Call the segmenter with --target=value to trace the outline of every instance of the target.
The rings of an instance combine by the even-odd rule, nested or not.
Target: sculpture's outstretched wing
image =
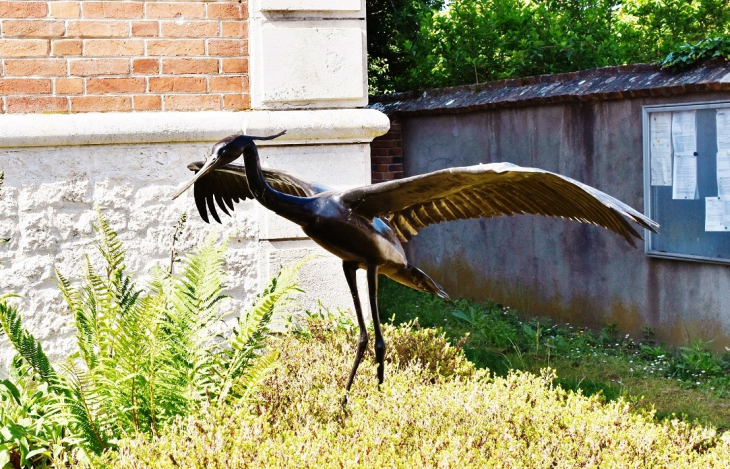
[[[519,214],[532,214],[566,218],[581,222],[599,225],[621,234],[632,246],[636,246],[634,237],[641,239],[640,235],[631,225],[628,220],[655,232],[658,224],[622,202],[596,189],[567,177],[536,168],[526,168],[507,163],[498,163],[447,169],[423,175],[351,189],[342,193],[342,201],[358,214],[367,217],[386,217],[402,241],[408,241],[424,226],[451,220]]]
[[[195,202],[201,217],[204,221],[209,222],[208,211],[217,222],[221,222],[215,207],[216,203],[225,214],[230,215],[228,209],[234,211],[234,203],[247,199],[252,199],[253,195],[249,189],[245,173],[245,167],[241,165],[229,164],[213,170],[195,183],[193,188]],[[277,191],[290,195],[302,197],[312,196],[330,189],[323,185],[308,182],[287,172],[277,170],[263,169],[264,176],[269,185]],[[189,164],[188,169],[196,172],[203,166],[204,162],[200,161]]]

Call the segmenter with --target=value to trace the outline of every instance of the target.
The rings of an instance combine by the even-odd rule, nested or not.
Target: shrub
[[[650,415],[632,413],[624,401],[602,404],[598,397],[586,397],[552,386],[553,373],[544,371],[540,376],[519,372],[500,379],[478,370],[441,376],[427,367],[411,352],[412,359],[402,356],[387,367],[386,382],[378,390],[372,354],[366,356],[345,407],[340,404],[357,339],[355,333],[343,328],[321,328],[309,337],[285,335],[276,346],[281,352],[281,365],[276,374],[268,378],[257,401],[247,406],[228,406],[218,409],[209,408],[198,417],[184,418],[151,442],[140,439],[122,441],[118,452],[109,454],[100,463],[116,468],[173,467],[279,468],[284,467],[459,467],[726,467],[730,461],[730,434],[717,435],[716,431],[675,421],[652,423]],[[416,348],[438,361],[453,362],[454,354],[443,347],[442,336],[410,328],[400,332],[388,327],[387,332],[392,349]]]

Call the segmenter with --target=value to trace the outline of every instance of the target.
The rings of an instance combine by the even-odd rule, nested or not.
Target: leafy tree
[[[377,22],[371,25],[369,43],[387,41],[390,55],[385,59],[378,48],[370,47],[372,92],[439,87],[481,82],[497,79],[555,73],[640,62],[657,62],[683,44],[709,37],[730,36],[730,4],[728,0],[554,0],[452,0],[447,6],[431,4],[429,8],[400,10],[399,29],[395,34],[384,34]],[[405,30],[415,23],[419,24],[417,32]]]
[[[408,70],[414,66],[415,57],[410,53],[410,46],[418,36],[422,19],[437,11],[443,7],[445,0],[366,0],[367,16],[367,29],[369,64],[369,80],[371,93],[375,94],[394,91],[398,89],[403,89],[407,82]]]

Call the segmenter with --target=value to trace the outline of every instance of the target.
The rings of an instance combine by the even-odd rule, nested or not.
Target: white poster
[[[706,197],[706,206],[705,231],[711,232],[724,231],[730,231],[730,202],[722,200],[721,198],[715,197]]]
[[[718,196],[726,200],[730,200],[730,150],[722,150],[717,152],[717,176]]]
[[[682,111],[672,113],[672,141],[675,154],[694,154],[696,151],[696,111]]]
[[[717,145],[718,151],[730,151],[730,108],[726,108],[724,109],[718,109],[716,117]]]
[[[657,112],[650,115],[650,156],[651,178],[651,185],[656,186],[672,186],[672,161],[671,140],[672,114],[669,112]]]
[[[683,154],[675,153],[674,164],[672,194],[672,199],[685,199],[692,200],[697,199],[697,157],[693,154]]]

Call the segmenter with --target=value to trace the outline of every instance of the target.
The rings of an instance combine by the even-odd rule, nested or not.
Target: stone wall
[[[248,3],[228,0],[159,2],[155,1],[12,1],[0,1],[0,97],[3,113],[147,111],[241,110],[250,108],[248,48]]]

